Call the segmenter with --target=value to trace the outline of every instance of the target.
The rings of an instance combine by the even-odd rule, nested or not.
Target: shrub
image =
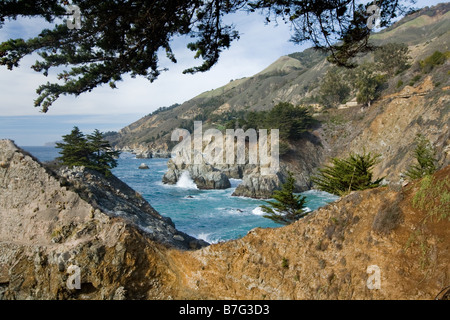
[[[423,72],[427,73],[431,71],[432,71],[435,66],[443,64],[446,60],[447,58],[447,54],[439,51],[435,51],[432,55],[420,61],[420,66]]]
[[[421,75],[417,75],[415,76],[410,80],[409,85],[412,86],[418,81],[421,79]]]
[[[269,214],[263,216],[277,223],[287,225],[293,223],[308,214],[305,209],[306,197],[300,195],[296,195],[293,193],[294,189],[295,179],[290,171],[286,182],[282,186],[282,190],[275,190],[273,197],[276,201],[266,201],[270,206],[263,205],[261,207],[264,212]]]
[[[312,181],[316,186],[319,189],[335,195],[341,196],[355,190],[362,190],[377,187],[379,186],[383,178],[373,181],[372,180],[372,168],[378,161],[380,155],[373,155],[370,153],[361,155],[352,154],[347,158],[343,159],[335,158],[332,159],[332,165],[326,166],[320,169],[317,176],[312,177]]]
[[[436,160],[434,157],[435,151],[429,140],[422,135],[418,133],[415,139],[416,147],[414,151],[415,158],[417,163],[409,166],[405,175],[412,180],[418,179],[431,174],[435,172],[436,168],[435,164]]]

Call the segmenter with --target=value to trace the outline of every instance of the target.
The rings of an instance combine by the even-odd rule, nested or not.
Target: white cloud
[[[282,55],[298,51],[299,47],[289,43],[290,34],[289,29],[285,24],[277,27],[264,25],[262,16],[240,14],[235,16],[233,20],[241,34],[241,39],[234,42],[229,50],[225,50],[222,54],[219,63],[208,72],[191,75],[183,75],[182,71],[190,67],[198,65],[203,61],[193,59],[194,53],[187,49],[186,45],[189,39],[178,39],[174,41],[173,46],[178,63],[173,65],[163,54],[160,59],[162,67],[168,67],[169,71],[163,72],[157,80],[151,83],[144,78],[131,79],[128,75],[124,76],[124,81],[118,83],[118,89],[113,90],[106,85],[95,89],[91,92],[83,94],[78,97],[68,96],[62,96],[50,109],[49,114],[54,115],[81,114],[110,114],[133,113],[147,114],[161,106],[167,106],[177,103],[181,103],[203,92],[226,84],[232,79],[236,79],[255,74],[263,69]],[[33,71],[29,68],[39,56],[24,58],[20,68],[10,71],[4,68],[0,69],[1,100],[0,115],[32,115],[39,114],[39,110],[33,107],[33,102],[37,95],[35,91],[40,84],[55,81],[55,75],[46,77]],[[1,40],[5,40],[5,35],[17,35],[17,30],[29,36],[35,35],[32,31],[46,24],[42,21],[33,28],[33,22],[27,19],[22,23],[14,22],[15,28],[10,27],[0,33]]]

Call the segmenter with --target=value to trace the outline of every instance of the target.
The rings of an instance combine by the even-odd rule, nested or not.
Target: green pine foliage
[[[64,143],[56,143],[56,148],[62,149],[59,153],[62,155],[58,158],[62,165],[71,166],[81,166],[86,165],[89,161],[89,153],[88,142],[84,134],[80,130],[79,128],[75,126],[70,134],[62,136]]]
[[[378,162],[379,155],[373,155],[370,153],[361,155],[351,153],[349,157],[343,159],[335,158],[332,159],[332,164],[320,169],[317,176],[312,177],[312,181],[318,189],[333,194],[340,196],[344,195],[352,191],[361,190],[378,187],[380,184],[383,178],[373,181],[372,180],[373,176],[372,171],[373,166]]]
[[[346,80],[347,75],[343,72],[338,71],[342,70],[337,67],[333,67],[327,71],[322,81],[319,91],[319,100],[324,106],[329,107],[336,107],[340,104],[344,102],[349,96],[351,91],[351,87]]]
[[[409,55],[409,49],[407,45],[403,43],[388,43],[377,48],[374,53],[374,60],[379,70],[386,73],[393,75],[401,72],[405,70],[409,67],[408,63],[411,58]]]
[[[315,122],[308,108],[303,106],[294,106],[293,104],[286,102],[280,102],[268,111],[251,111],[243,115],[245,117],[233,121],[229,127],[232,128],[242,128],[246,130],[252,128],[256,130],[261,129],[278,129],[280,139],[286,141],[290,140],[294,141],[300,139],[304,133],[310,130]]]
[[[306,197],[300,195],[296,195],[293,193],[294,189],[295,179],[290,172],[287,181],[282,185],[282,189],[274,192],[273,199],[276,201],[266,201],[269,206],[265,205],[261,206],[262,210],[269,215],[264,215],[264,217],[270,219],[275,222],[280,224],[287,225],[292,223],[307,215],[305,211]]]
[[[422,134],[418,134],[415,139],[416,145],[414,152],[415,158],[417,163],[409,166],[405,174],[409,179],[413,180],[425,177],[425,176],[433,174],[436,170],[436,164],[435,166],[436,159],[434,158],[435,154],[435,151],[429,140],[425,138]]]
[[[0,2],[0,27],[19,18],[44,18],[53,24],[52,28],[39,29],[40,24],[36,24],[38,36],[28,39],[9,39],[0,43],[0,64],[11,70],[18,67],[24,57],[39,54],[39,59],[31,66],[35,71],[47,75],[54,70],[59,71],[57,78],[62,81],[43,84],[37,88],[37,97],[34,104],[44,112],[48,111],[52,104],[64,95],[78,96],[108,83],[113,90],[125,75],[141,76],[153,83],[165,69],[160,64],[161,53],[165,51],[167,59],[176,64],[177,59],[172,49],[174,40],[182,36],[189,40],[186,47],[192,51],[193,57],[202,60],[201,65],[186,69],[183,73],[207,72],[218,62],[222,52],[240,37],[240,32],[228,17],[235,13],[264,14],[267,23],[283,20],[292,24],[294,32],[291,39],[295,43],[312,43],[315,48],[330,54],[329,60],[338,65],[352,67],[358,54],[373,50],[374,46],[368,41],[371,33],[366,26],[367,16],[364,6],[355,0],[343,1],[303,1],[243,0],[239,1],[219,0],[172,1],[162,0],[105,1],[91,0],[75,1],[80,11],[82,28],[72,30],[67,23],[67,4],[71,1],[55,0],[9,0]],[[384,0],[380,5],[382,10],[381,25],[386,26],[391,23],[390,19],[406,12],[406,7],[395,0]]]
[[[104,140],[103,133],[96,129],[92,134],[86,136],[81,132],[79,128],[75,126],[69,135],[63,135],[63,143],[57,143],[56,147],[62,150],[58,153],[62,154],[58,159],[62,165],[65,165],[70,167],[77,166],[84,166],[87,168],[95,170],[107,176],[111,175],[110,169],[111,169],[117,166],[117,162],[116,158],[120,155],[120,151],[113,151],[108,141]]]

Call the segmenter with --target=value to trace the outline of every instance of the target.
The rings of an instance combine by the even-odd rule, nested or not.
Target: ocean
[[[136,159],[134,155],[129,153],[122,153],[118,161],[118,166],[112,170],[113,174],[137,191],[162,215],[171,218],[175,224],[177,229],[197,238],[213,243],[241,238],[251,230],[257,227],[266,228],[280,227],[281,226],[264,217],[260,206],[267,203],[262,200],[231,196],[241,180],[231,179],[232,188],[222,190],[198,190],[189,176],[184,175],[176,185],[166,185],[161,182],[163,176],[167,169],[167,159]],[[313,190],[301,193],[307,198],[307,207],[312,211],[331,202],[335,201],[339,197],[320,191]],[[52,147],[21,147],[42,161],[49,161],[58,156],[58,150]],[[149,170],[137,169],[141,163],[148,164]]]

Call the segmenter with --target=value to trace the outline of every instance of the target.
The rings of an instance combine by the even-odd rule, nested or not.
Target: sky
[[[166,67],[170,70],[162,73],[157,80],[152,83],[143,78],[124,76],[124,81],[118,83],[118,89],[113,90],[107,86],[99,87],[78,97],[63,96],[54,103],[46,114],[41,113],[38,108],[34,107],[33,101],[37,97],[36,89],[41,84],[55,81],[57,72],[50,73],[48,77],[34,71],[30,67],[38,59],[37,55],[25,57],[20,63],[20,67],[12,71],[0,66],[0,139],[8,138],[13,140],[20,146],[39,146],[49,142],[61,140],[61,136],[70,132],[73,126],[78,126],[84,133],[90,133],[95,129],[102,131],[117,131],[160,107],[184,102],[206,91],[225,85],[231,80],[251,76],[261,71],[282,56],[308,48],[310,44],[297,45],[289,41],[292,33],[288,25],[283,23],[266,25],[263,16],[242,13],[229,18],[240,32],[240,39],[232,43],[230,49],[223,51],[219,61],[209,72],[183,76],[182,71],[190,67],[200,65],[202,61],[193,59],[194,53],[185,47],[189,39],[181,38],[174,40],[171,46],[179,63],[174,64],[162,55],[160,61],[162,67]],[[45,21],[38,19],[20,19],[6,23],[0,30],[0,42],[13,38],[27,38],[36,36],[43,27],[50,27]],[[431,6],[443,1],[421,1],[416,2],[415,7]]]

